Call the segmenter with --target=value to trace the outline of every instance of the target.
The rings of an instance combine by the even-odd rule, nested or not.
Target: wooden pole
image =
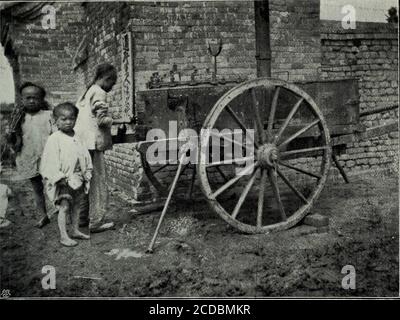
[[[175,176],[171,187],[166,201],[162,212],[157,226],[155,232],[147,250],[146,253],[153,253],[153,248],[161,226],[163,220],[166,213],[174,191],[182,170],[183,164],[182,162],[186,155],[185,153],[182,153],[177,170],[176,174]]]

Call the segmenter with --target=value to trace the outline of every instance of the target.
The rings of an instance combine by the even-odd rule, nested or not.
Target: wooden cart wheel
[[[246,233],[266,233],[290,228],[304,218],[321,192],[328,176],[331,154],[330,137],[324,117],[311,97],[297,86],[283,81],[269,78],[260,78],[242,83],[230,90],[219,99],[208,115],[204,123],[201,138],[201,147],[197,168],[202,190],[212,208],[230,225]],[[254,147],[254,153],[249,157],[253,164],[246,165],[240,175],[236,174],[217,186],[206,170],[217,163],[210,162],[208,152],[210,142],[214,134],[212,130],[228,123],[234,123],[239,130],[255,129],[254,141],[242,142],[242,148],[247,148],[251,142]],[[230,192],[233,187],[237,191],[234,203],[227,203],[222,199],[225,193]],[[259,98],[262,91],[268,92],[265,99]],[[243,96],[248,96],[247,102],[250,106],[243,103]],[[313,171],[308,167],[307,162],[314,164]],[[228,160],[225,166],[232,166]],[[225,164],[221,160],[218,165]]]

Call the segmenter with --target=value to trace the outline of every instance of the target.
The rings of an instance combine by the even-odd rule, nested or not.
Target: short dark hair
[[[39,89],[41,96],[42,99],[44,99],[46,95],[46,92],[44,88],[39,85],[36,84],[31,82],[25,82],[20,86],[19,91],[19,93],[22,94],[23,89],[25,89],[27,87],[35,87]]]
[[[116,68],[112,65],[108,63],[102,63],[97,66],[95,71],[94,82],[102,78],[107,75],[112,74],[117,74]]]
[[[74,113],[75,117],[77,117],[79,113],[79,109],[72,103],[70,102],[67,102],[59,104],[53,109],[53,114],[54,118],[58,118],[60,111],[64,110],[68,110]]]

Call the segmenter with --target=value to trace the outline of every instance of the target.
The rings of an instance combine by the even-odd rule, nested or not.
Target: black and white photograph
[[[250,307],[234,299],[357,299],[399,298],[399,139],[398,0],[194,0],[72,1],[3,1],[0,8],[0,300],[55,299],[228,299],[186,310],[176,307],[165,308],[155,302],[146,314],[182,317],[191,315],[252,315]]]

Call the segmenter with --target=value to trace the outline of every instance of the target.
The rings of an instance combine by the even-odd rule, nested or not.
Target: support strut
[[[183,166],[183,160],[186,156],[184,152],[183,152],[179,160],[177,171],[172,184],[166,201],[157,226],[155,232],[147,250],[146,249],[146,253],[153,253],[153,248],[161,226],[163,220],[166,213],[177,183],[181,174],[181,173]]]

